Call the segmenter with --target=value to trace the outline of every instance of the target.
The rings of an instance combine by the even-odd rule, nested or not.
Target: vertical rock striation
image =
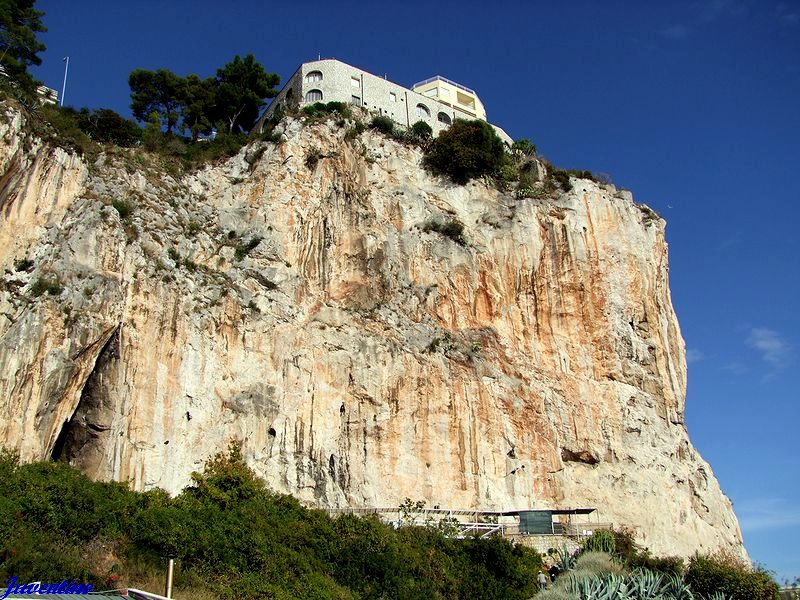
[[[0,295],[0,399],[7,417],[0,425],[0,442],[18,448],[25,459],[66,459],[95,478],[130,480],[138,490],[159,486],[176,493],[209,456],[240,439],[250,465],[275,489],[319,506],[395,506],[407,497],[455,508],[500,509],[597,506],[601,520],[633,527],[655,552],[682,554],[718,548],[742,548],[735,514],[708,466],[691,446],[683,420],[686,374],[684,345],[670,299],[664,221],[615,187],[573,178],[573,191],[548,200],[515,199],[477,181],[460,187],[430,176],[420,166],[420,152],[368,131],[352,141],[333,123],[284,122],[282,143],[255,142],[229,161],[177,179],[139,151],[108,150],[93,164],[29,138],[20,114],[7,109],[0,128],[0,265],[5,270]],[[454,219],[465,223],[466,246],[424,226]],[[127,217],[111,205],[122,200],[133,209]],[[39,296],[42,281],[58,284]]]

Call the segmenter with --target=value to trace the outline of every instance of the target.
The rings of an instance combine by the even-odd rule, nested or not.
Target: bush
[[[637,555],[639,548],[635,541],[635,532],[629,528],[623,526],[612,529],[615,540],[615,549],[617,557],[628,565],[629,560]]]
[[[464,224],[454,218],[443,222],[433,219],[426,222],[423,227],[423,231],[428,232],[433,231],[445,236],[463,246],[467,246],[467,241],[463,234],[464,230]]]
[[[686,569],[683,559],[676,557],[653,557],[648,549],[642,549],[635,543],[633,530],[623,527],[613,529],[615,554],[630,570],[642,569],[677,577],[683,577]]]
[[[651,571],[681,577],[685,574],[686,567],[682,558],[678,557],[653,557],[649,551],[642,551],[628,559],[627,564],[631,569],[645,569]]]
[[[131,204],[124,200],[115,199],[111,202],[111,206],[116,209],[121,219],[125,219],[130,216],[133,211]]]
[[[26,257],[22,259],[18,259],[14,260],[14,267],[15,271],[20,272],[27,272],[31,270],[34,266],[34,262]]]
[[[607,176],[602,176],[596,175],[589,170],[567,169],[561,169],[550,166],[550,177],[559,184],[563,191],[567,192],[571,191],[573,186],[570,181],[570,176],[580,179],[587,179],[599,183],[608,183],[611,179]]]
[[[616,546],[614,535],[611,531],[604,529],[600,529],[595,531],[594,531],[590,537],[583,541],[582,547],[585,552],[603,552],[611,555],[615,554]]]
[[[570,181],[569,173],[565,170],[553,168],[551,171],[551,176],[554,181],[558,183],[561,188],[564,192],[568,192],[572,190],[573,187]]]
[[[427,141],[431,139],[433,134],[432,128],[425,122],[420,120],[415,123],[411,126],[411,131],[415,138],[421,141]]]
[[[241,133],[219,133],[214,140],[198,142],[193,142],[188,144],[182,143],[183,147],[182,157],[185,168],[197,168],[208,162],[213,162],[236,155],[249,140],[247,134]],[[173,139],[180,140],[173,136]]]
[[[305,509],[294,498],[272,494],[245,464],[241,449],[236,445],[208,460],[202,473],[192,473],[192,485],[173,498],[159,489],[135,494],[123,484],[94,482],[66,464],[47,462],[20,466],[15,454],[0,450],[0,578],[61,580],[64,573],[95,585],[106,583],[108,573],[94,572],[98,547],[112,549],[121,587],[153,579],[166,556],[177,558],[176,597],[187,596],[187,589],[206,589],[209,596],[224,600],[265,598],[325,598],[377,600],[381,598],[497,599],[522,600],[532,597],[537,590],[536,575],[543,564],[539,553],[498,538],[457,540],[445,537],[433,527],[406,527],[396,530],[376,519],[344,515],[332,520],[325,512]]]
[[[489,123],[480,120],[466,121],[457,119],[453,124],[436,138],[428,149],[424,163],[433,173],[448,176],[456,183],[463,184],[471,179],[485,175],[495,174],[503,163],[505,154],[503,143]]]
[[[732,555],[718,554],[711,556],[705,556],[697,555],[691,559],[685,580],[695,593],[709,596],[717,592],[722,592],[728,600],[773,600],[780,589],[769,574],[762,570],[753,568],[742,559]]]
[[[36,133],[58,146],[73,150],[90,157],[99,150],[93,142],[110,143],[118,146],[127,147],[138,145],[142,141],[143,131],[137,124],[124,118],[111,109],[99,109],[91,110],[85,107],[79,110],[47,104],[37,109],[35,116],[37,122]]]
[[[341,102],[334,101],[326,103],[317,102],[303,107],[301,112],[306,115],[315,118],[323,118],[335,113],[340,115],[345,118],[349,118],[351,116],[351,112],[349,106]]]
[[[345,135],[345,139],[348,140],[354,139],[360,135],[365,130],[365,126],[361,121],[357,121],[346,131]]]
[[[241,243],[236,245],[235,250],[235,256],[236,260],[241,260],[261,242],[263,238],[256,236],[245,243]]]
[[[309,149],[304,162],[306,166],[309,170],[314,170],[316,166],[320,159],[324,157],[322,151],[317,147],[313,147]]]
[[[53,297],[61,294],[63,290],[63,287],[57,278],[52,278],[40,277],[31,285],[30,292],[33,297],[38,297],[46,292]]]
[[[537,151],[536,145],[532,143],[529,139],[525,138],[520,139],[515,141],[512,146],[512,151],[516,154],[523,156],[535,156]]]
[[[113,110],[104,108],[92,110],[83,107],[77,114],[78,125],[89,137],[98,142],[111,143],[123,147],[129,147],[137,145],[142,140],[142,129],[134,122],[124,118]]]
[[[334,101],[330,101],[325,106],[325,110],[330,113],[336,113],[345,117],[349,117],[351,113],[348,105],[342,102]]]
[[[370,123],[369,127],[377,130],[386,135],[391,136],[393,135],[395,128],[395,123],[390,117],[383,115],[375,116]]]
[[[498,171],[498,178],[502,181],[506,183],[510,183],[518,181],[520,178],[520,173],[518,167],[514,164],[510,162],[504,162],[500,167]]]
[[[56,105],[47,104],[40,107],[33,116],[35,133],[47,141],[59,147],[74,151],[89,158],[93,157],[98,152],[98,147],[93,141],[80,127],[77,111],[71,108],[63,108]]]

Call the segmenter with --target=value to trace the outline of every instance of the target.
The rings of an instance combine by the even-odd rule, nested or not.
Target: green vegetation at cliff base
[[[123,483],[94,482],[64,463],[43,462],[20,465],[16,454],[0,450],[0,581],[16,575],[21,580],[61,580],[65,575],[94,585],[96,590],[130,586],[156,591],[161,589],[166,558],[176,558],[176,599],[288,599],[529,599],[538,593],[545,599],[553,594],[539,591],[538,576],[545,562],[538,552],[498,537],[457,539],[446,537],[447,528],[436,525],[393,528],[374,517],[342,515],[332,519],[326,512],[304,508],[293,497],[271,493],[245,464],[237,445],[207,461],[204,473],[192,473],[192,484],[174,498],[158,489],[143,493],[133,492]],[[705,599],[720,591],[729,599],[769,598],[777,588],[768,574],[726,557],[697,556],[687,565],[678,558],[655,558],[635,545],[631,533],[625,531],[597,532],[584,543],[584,554],[606,553],[605,559],[582,562],[610,566],[615,577],[636,578],[641,569],[683,582]],[[575,568],[575,556],[552,549],[547,563],[560,561],[565,568]],[[609,573],[586,568],[578,571],[596,579],[586,585],[604,586]],[[567,594],[568,571],[555,581]]]
[[[16,575],[21,580],[54,580],[68,576],[94,585],[96,590],[132,586],[158,591],[163,584],[163,569],[167,557],[176,558],[176,598],[258,599],[262,598],[301,599],[457,598],[525,599],[537,592],[536,574],[543,563],[539,553],[499,538],[451,540],[435,527],[406,527],[395,529],[372,518],[344,515],[331,519],[324,511],[306,509],[291,497],[271,493],[243,462],[238,448],[210,459],[203,474],[193,474],[193,483],[174,499],[160,489],[138,494],[123,484],[94,482],[66,464],[47,462],[19,465],[15,456],[4,452],[0,461],[0,581]]]

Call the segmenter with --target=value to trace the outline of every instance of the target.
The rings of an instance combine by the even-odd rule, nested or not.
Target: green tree
[[[479,120],[468,121],[457,120],[438,136],[429,147],[425,159],[425,165],[435,173],[447,175],[456,183],[463,184],[473,178],[495,173],[503,163],[505,153],[503,143],[494,130],[487,122]]]
[[[258,118],[266,99],[276,96],[278,92],[275,88],[280,82],[279,75],[266,72],[263,66],[251,53],[243,59],[238,55],[231,61],[217,71],[218,91],[215,111],[217,118],[227,124],[229,132],[250,130]]]
[[[186,493],[204,502],[210,502],[224,507],[234,506],[238,503],[252,498],[264,491],[263,482],[257,478],[254,472],[245,464],[240,445],[235,443],[230,443],[227,454],[220,452],[207,461],[203,473],[192,472],[191,477],[194,485],[186,490]]]
[[[134,116],[141,122],[147,121],[151,113],[155,112],[159,116],[162,126],[166,127],[167,133],[171,133],[176,126],[180,117],[181,101],[185,81],[169,70],[163,69],[152,71],[141,69],[136,69],[129,75],[129,83],[132,101],[131,106]]]
[[[195,74],[191,74],[184,79],[180,101],[183,127],[191,132],[192,139],[196,140],[199,133],[209,133],[214,125],[213,120],[218,83],[215,78],[202,79]]]
[[[36,0],[0,0],[0,62],[9,76],[25,84],[33,85],[33,80],[27,72],[27,66],[42,64],[38,54],[47,48],[36,38],[36,34],[47,31],[40,20],[44,13],[33,8]]]
[[[79,128],[95,141],[102,142],[108,142],[119,146],[128,147],[135,145],[142,138],[142,130],[132,121],[124,118],[113,110],[104,108],[91,110],[83,107],[77,114]]]

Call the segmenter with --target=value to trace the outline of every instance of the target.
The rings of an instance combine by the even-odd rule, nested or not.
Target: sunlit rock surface
[[[274,488],[317,506],[397,506],[406,497],[452,508],[503,509],[591,506],[599,508],[598,520],[632,527],[655,553],[683,554],[718,548],[743,549],[738,523],[711,470],[692,447],[683,421],[686,374],[684,345],[670,298],[664,222],[622,190],[573,177],[573,191],[550,199],[516,199],[478,181],[460,188],[423,171],[420,152],[368,131],[350,141],[336,124],[284,123],[282,143],[255,142],[232,159],[187,176],[170,175],[141,151],[110,151],[91,163],[29,137],[21,115],[6,107],[0,123],[0,398],[4,411],[0,442],[19,449],[25,460],[65,459],[95,478],[129,480],[137,490],[158,486],[177,493],[211,455],[241,440],[248,463]],[[452,219],[465,223],[466,247],[423,226]],[[124,220],[112,202],[132,207]]]

